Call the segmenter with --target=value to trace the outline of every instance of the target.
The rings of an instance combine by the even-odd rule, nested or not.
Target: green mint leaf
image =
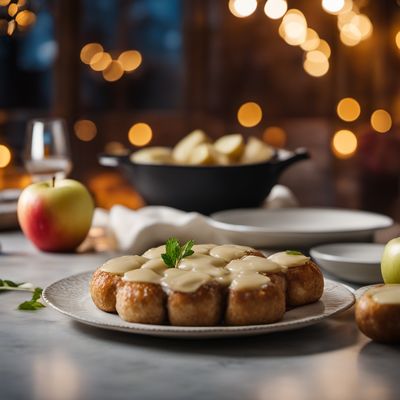
[[[167,267],[172,268],[175,266],[174,262],[173,262],[169,256],[169,255],[164,253],[164,254],[161,255],[162,258],[164,262],[167,266]]]
[[[177,267],[179,263],[184,257],[188,257],[194,253],[192,249],[191,249],[194,244],[194,240],[190,240],[181,247],[179,241],[175,238],[169,238],[166,243],[166,253],[163,253],[161,256],[165,264],[170,268]]]
[[[18,307],[19,310],[30,311],[34,311],[45,307],[43,304],[37,301],[29,300],[31,301],[26,301],[20,304]]]
[[[0,279],[0,287],[10,287],[10,288],[14,287],[18,287],[20,285],[10,280],[4,280]]]
[[[32,296],[32,301],[38,301],[36,300],[40,299],[41,295],[43,290],[40,288],[35,288]]]
[[[295,250],[286,250],[286,252],[285,253],[289,255],[304,255],[300,252]]]

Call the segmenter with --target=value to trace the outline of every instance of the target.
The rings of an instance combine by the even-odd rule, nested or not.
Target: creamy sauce
[[[167,268],[166,264],[164,262],[161,258],[154,258],[145,262],[141,267],[143,269],[149,269],[159,274],[162,274]]]
[[[212,244],[200,244],[198,245],[193,245],[192,250],[196,253],[209,255],[211,249],[212,249],[218,245]]]
[[[242,246],[229,244],[227,245],[223,245],[214,247],[210,252],[210,255],[217,258],[220,258],[228,262],[232,260],[240,258],[244,256],[250,252],[254,252],[256,250],[247,246]]]
[[[253,290],[258,289],[266,285],[270,282],[269,278],[254,271],[250,271],[248,272],[243,272],[235,275],[230,285],[230,288],[237,291],[246,290]]]
[[[118,275],[122,275],[126,272],[132,270],[140,268],[148,259],[144,257],[136,255],[128,255],[124,256],[118,257],[111,259],[104,263],[100,269],[102,271],[107,272]]]
[[[223,267],[227,264],[224,260],[210,256],[211,255],[199,254],[196,253],[192,255],[181,260],[179,264],[178,263],[178,268],[185,270],[192,270],[196,268],[209,266],[214,267]]]
[[[163,245],[158,247],[152,248],[146,251],[142,256],[147,258],[150,259],[156,258],[160,258],[162,254],[166,252],[166,248],[165,245]]]
[[[310,257],[306,257],[306,256],[302,254],[296,255],[289,254],[286,252],[280,252],[273,254],[268,257],[268,260],[272,261],[280,265],[288,268],[292,267],[301,266],[307,263],[310,259]]]
[[[256,256],[245,256],[250,251],[256,251],[250,247],[233,245],[216,246],[213,244],[193,245],[194,254],[181,260],[177,268],[168,268],[160,256],[165,252],[165,245],[150,249],[141,256],[136,255],[119,257],[109,260],[101,267],[102,271],[123,276],[123,280],[130,282],[139,282],[161,284],[164,290],[188,293],[194,292],[207,282],[213,281],[225,286],[229,286],[234,290],[251,290],[263,287],[270,282],[269,278],[258,272],[279,272],[283,267],[268,259]],[[232,257],[241,258],[236,260],[232,260]],[[215,254],[210,256],[209,252]]]
[[[125,273],[123,277],[123,280],[131,282],[136,282],[147,283],[160,284],[162,276],[158,274],[150,269],[144,269],[140,268],[140,269],[133,270]]]
[[[207,274],[195,271],[181,271],[181,274],[169,274],[162,279],[162,283],[164,287],[168,290],[187,293],[195,292],[197,290],[203,285],[211,280],[211,277]]]
[[[374,289],[372,289],[368,292],[371,294],[374,301],[380,304],[400,304],[400,285],[392,284],[394,285],[387,285]]]
[[[272,261],[262,257],[256,256],[247,256],[239,260],[234,260],[229,263],[226,267],[229,271],[236,273],[243,271],[250,271],[270,273],[282,271],[282,266]]]

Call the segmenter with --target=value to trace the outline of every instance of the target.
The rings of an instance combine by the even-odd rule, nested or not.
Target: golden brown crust
[[[220,322],[223,310],[223,288],[218,284],[212,283],[208,283],[203,285],[193,293],[171,292],[168,297],[168,314],[169,320],[172,325],[189,326],[209,326],[216,325]]]
[[[380,304],[373,300],[371,293],[366,292],[356,303],[355,312],[355,316],[358,327],[365,335],[376,341],[391,343],[400,342],[400,305],[394,304]]]
[[[130,322],[149,324],[164,324],[166,315],[165,304],[165,295],[160,285],[151,283],[131,282],[123,281],[118,289],[116,297],[116,309],[120,317],[124,320]]]
[[[117,287],[121,281],[121,277],[117,275],[97,269],[94,273],[91,280],[90,285],[90,293],[93,301],[98,308],[104,311],[109,312],[116,312],[116,293]]]
[[[245,290],[241,291],[233,290],[229,290],[227,307],[225,317],[225,322],[229,325],[241,325],[264,324],[276,322],[283,318],[285,310],[285,294],[281,287],[271,282],[263,288],[255,290]]]
[[[323,293],[324,287],[324,283],[323,276],[318,266],[312,261],[308,261],[305,265],[288,268],[286,272],[286,283],[287,281],[286,300],[288,306],[299,306],[315,302],[315,301],[319,300]]]

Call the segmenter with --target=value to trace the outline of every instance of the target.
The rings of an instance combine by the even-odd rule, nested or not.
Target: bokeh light
[[[389,131],[391,129],[392,125],[392,119],[390,115],[387,111],[382,109],[378,109],[372,113],[370,120],[371,125],[373,129],[380,133],[385,133]]]
[[[7,6],[10,2],[12,0],[0,0],[0,6]]]
[[[141,53],[135,50],[129,50],[131,51],[126,51],[120,54],[121,55],[117,58],[122,67],[124,71],[128,72],[132,71],[136,69],[141,65],[142,61],[142,58]]]
[[[17,13],[19,8],[17,4],[13,3],[11,3],[8,8],[8,14],[12,17],[14,17]]]
[[[327,73],[329,69],[329,63],[328,59],[324,53],[318,50],[307,52],[303,65],[304,70],[310,75],[314,77],[321,77]]]
[[[267,128],[266,128],[264,132],[263,133],[263,140],[270,145],[274,147],[281,148],[285,147],[287,139],[287,135],[285,131],[285,130],[280,127],[276,126],[272,126]]]
[[[339,158],[343,158],[344,159],[349,158],[356,152],[358,144],[357,137],[352,131],[348,130],[339,130],[334,134],[331,145],[333,153]]]
[[[245,127],[253,127],[260,123],[262,116],[262,109],[257,103],[253,102],[245,102],[239,109],[237,114],[237,118],[240,124]]]
[[[309,51],[317,49],[320,44],[320,39],[318,33],[314,30],[310,28],[307,28],[307,32],[305,41],[299,45],[304,51]]]
[[[15,20],[12,20],[8,22],[7,33],[10,36],[14,33],[16,26]]]
[[[345,6],[345,0],[322,0],[322,6],[325,11],[331,14],[337,14],[341,12]]]
[[[90,62],[90,67],[95,71],[103,71],[109,67],[112,62],[112,59],[110,54],[106,52],[99,52],[93,56]]]
[[[373,30],[373,26],[368,16],[367,16],[363,14],[358,14],[360,15],[355,15],[351,20],[351,24],[357,27],[358,31],[359,31],[361,36],[361,40],[365,40],[369,38],[372,34]]]
[[[266,16],[272,19],[278,19],[282,18],[285,14],[287,10],[288,6],[286,1],[284,0],[267,0],[264,7],[264,12]]]
[[[24,28],[29,26],[35,23],[36,19],[36,15],[32,12],[27,10],[21,11],[23,12],[18,13],[15,19],[18,25]]]
[[[356,13],[350,10],[350,11],[342,13],[339,16],[338,14],[337,26],[338,24],[338,29],[340,30],[347,24],[351,23],[352,19],[357,15]]]
[[[0,168],[4,168],[10,163],[11,159],[11,152],[8,148],[7,146],[3,145],[0,144]]]
[[[327,41],[321,39],[317,48],[315,49],[323,53],[329,59],[331,55],[331,49]]]
[[[119,62],[114,60],[109,65],[103,72],[103,77],[106,81],[111,82],[113,82],[119,80],[123,75],[124,71],[120,63]]]
[[[122,155],[128,153],[128,149],[121,143],[116,141],[111,141],[106,144],[104,149],[106,153],[116,155]]]
[[[130,129],[128,134],[128,138],[131,144],[135,146],[144,146],[150,142],[152,138],[153,135],[151,127],[148,124],[144,123],[135,123]]]
[[[294,46],[300,45],[306,41],[307,35],[307,22],[304,15],[300,10],[294,9],[290,9],[284,16],[279,29],[280,34],[287,44]]]
[[[103,52],[103,48],[100,44],[96,43],[89,43],[84,46],[81,50],[80,54],[80,58],[82,62],[89,65],[92,59],[96,54],[101,53]]]
[[[400,49],[400,31],[396,34],[395,39],[395,41],[398,48]]]
[[[75,122],[74,126],[74,130],[76,137],[82,141],[87,142],[93,140],[97,133],[97,128],[94,122],[90,120],[83,119]]]
[[[357,27],[357,26],[352,23],[347,23],[349,24],[344,25],[340,32],[340,39],[344,45],[352,47],[358,45],[362,39],[362,36],[360,31]]]
[[[254,13],[257,7],[257,0],[229,0],[228,6],[230,11],[235,17],[242,18],[247,17]]]
[[[337,115],[343,120],[349,122],[356,120],[359,117],[361,110],[359,103],[353,98],[342,98],[337,105]]]

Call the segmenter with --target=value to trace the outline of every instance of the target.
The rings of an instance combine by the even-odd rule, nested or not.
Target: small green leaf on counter
[[[304,255],[300,252],[295,250],[286,250],[286,254],[291,255]]]
[[[163,253],[161,256],[164,262],[168,268],[175,268],[183,258],[187,257],[193,254],[194,252],[192,249],[194,243],[193,239],[188,241],[181,247],[179,241],[175,238],[169,238],[166,243],[166,253]]]
[[[33,293],[32,298],[30,301],[26,301],[20,304],[18,307],[19,310],[32,310],[32,311],[40,309],[45,307],[46,306],[39,301],[38,301],[40,298],[42,293],[42,289],[40,288],[35,288]]]
[[[42,293],[42,289],[38,287],[35,288],[31,283],[16,283],[10,280],[0,279],[0,291],[23,291],[32,292],[32,296],[31,300],[21,303],[18,307],[19,310],[37,310],[46,306],[39,301]]]

